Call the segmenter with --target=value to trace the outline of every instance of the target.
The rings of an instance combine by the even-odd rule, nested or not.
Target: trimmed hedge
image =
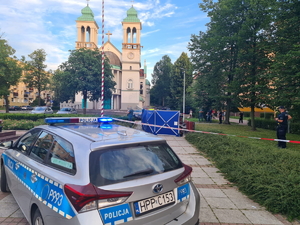
[[[275,120],[271,120],[259,118],[255,118],[254,123],[255,121],[255,126],[258,128],[268,129],[272,130],[276,130],[277,126],[277,124]],[[289,127],[290,133],[296,134],[300,134],[300,123],[292,122],[291,122]],[[248,126],[251,126],[251,119],[249,119],[248,122]]]
[[[76,114],[36,114],[18,113],[1,113],[0,115],[0,119],[6,120],[4,119],[17,120],[27,120],[36,121],[40,119],[43,119],[49,117],[78,117],[78,115]],[[80,117],[90,117],[93,115],[80,115]]]
[[[185,138],[191,143],[200,151],[204,152],[214,161],[216,165],[229,181],[234,183],[240,190],[246,194],[252,199],[264,206],[270,211],[274,213],[280,213],[288,216],[289,219],[300,218],[300,206],[299,202],[300,190],[299,186],[300,182],[300,153],[295,151],[284,149],[278,149],[275,147],[261,147],[255,140],[247,141],[231,137],[206,134],[192,133],[188,133]]]

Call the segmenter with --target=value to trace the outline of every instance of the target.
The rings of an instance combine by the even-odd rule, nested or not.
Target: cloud
[[[141,34],[142,37],[145,37],[153,33],[159,32],[160,30],[161,29],[158,29],[144,33]]]

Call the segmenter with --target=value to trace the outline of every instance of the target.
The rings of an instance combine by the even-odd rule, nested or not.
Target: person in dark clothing
[[[277,118],[274,119],[278,122],[277,131],[277,139],[286,140],[286,134],[288,126],[288,120],[290,120],[292,118],[286,111],[284,106],[280,106],[279,109],[280,113]],[[286,142],[278,141],[278,147],[281,148],[286,148]]]
[[[218,115],[219,117],[219,124],[222,124],[223,116],[224,116],[222,110],[220,110]]]
[[[127,117],[128,115],[128,120],[131,121],[133,120],[133,115],[134,111],[131,107],[128,111]]]
[[[242,112],[239,113],[240,118],[239,119],[239,123],[243,123],[243,117],[244,113]]]

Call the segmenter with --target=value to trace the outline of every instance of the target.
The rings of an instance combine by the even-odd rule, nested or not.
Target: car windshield
[[[182,167],[182,164],[179,159],[168,145],[160,143],[162,144],[125,147],[120,147],[112,149],[93,151],[90,155],[90,178],[92,183],[97,186],[107,185],[122,182],[165,172],[177,169]]]
[[[71,108],[63,108],[59,111],[71,111]]]
[[[43,107],[35,107],[34,110],[37,111],[43,111],[47,108]]]

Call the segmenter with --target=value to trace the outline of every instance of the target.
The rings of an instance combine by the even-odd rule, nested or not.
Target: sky
[[[69,50],[74,50],[77,37],[76,22],[77,18],[81,16],[81,11],[88,3],[94,14],[96,22],[100,28],[98,38],[98,47],[101,47],[102,39],[102,0],[59,0],[12,0],[6,1],[2,0],[0,4],[1,11],[0,16],[0,34],[16,51],[15,55],[19,58],[24,55],[28,61],[29,59],[28,55],[38,49],[44,49],[47,54],[46,60],[47,70],[51,69],[56,70],[60,64],[68,60]],[[105,28],[105,33],[111,32],[110,40],[121,52],[123,35],[122,32],[122,20],[127,17],[126,11],[133,5],[138,13],[138,18],[142,21],[141,41],[142,49],[141,62],[144,69],[144,60],[147,60],[147,77],[150,82],[152,78],[151,75],[155,65],[164,55],[168,55],[172,60],[173,64],[183,52],[189,53],[187,47],[192,34],[199,34],[200,31],[206,31],[206,25],[209,21],[207,14],[201,11],[199,7],[200,0],[105,0],[104,6],[105,10],[104,14],[105,18],[104,26]],[[105,34],[105,43],[108,39]]]

